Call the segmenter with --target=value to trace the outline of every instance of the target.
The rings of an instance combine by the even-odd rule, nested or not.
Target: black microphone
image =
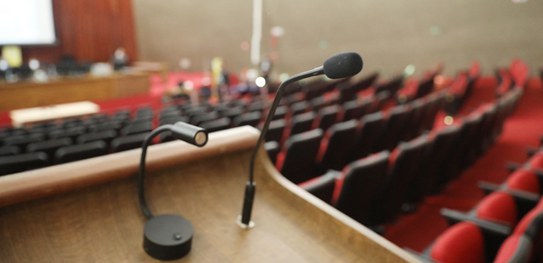
[[[138,183],[138,196],[140,209],[148,221],[144,224],[144,236],[143,247],[147,254],[156,259],[163,260],[171,260],[180,258],[184,256],[190,251],[192,242],[193,232],[192,223],[181,216],[171,214],[154,216],[148,207],[145,196],[144,179],[145,181],[145,161],[148,146],[157,135],[163,132],[170,132],[175,139],[181,140],[199,147],[203,147],[208,142],[208,134],[205,129],[189,124],[182,122],[178,122],[173,125],[169,124],[161,126],[152,131],[145,139],[142,145],[142,150],[139,168]]]
[[[264,140],[273,116],[283,94],[283,88],[296,81],[310,77],[325,74],[328,78],[335,79],[350,77],[360,72],[363,66],[363,62],[361,57],[359,54],[352,52],[347,52],[345,53],[341,53],[331,57],[324,62],[322,66],[317,67],[311,70],[300,73],[282,82],[277,91],[263,126],[259,137],[251,155],[249,170],[249,177],[246,184],[242,212],[238,219],[238,224],[243,228],[251,228],[255,225],[251,220],[252,209],[256,190],[254,180],[254,165],[257,153],[260,146]]]

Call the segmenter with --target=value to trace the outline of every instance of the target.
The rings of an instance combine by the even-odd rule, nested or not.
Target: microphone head
[[[355,75],[360,72],[363,66],[363,62],[361,57],[359,54],[352,52],[348,52],[344,53],[341,53],[329,58],[324,62],[323,67],[324,74],[331,79],[336,79],[350,77]]]

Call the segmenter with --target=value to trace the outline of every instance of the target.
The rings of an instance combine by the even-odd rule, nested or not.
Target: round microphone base
[[[176,215],[160,215],[152,218],[145,223],[144,228],[144,238],[143,247],[147,254],[156,259],[163,260],[171,260],[178,259],[188,254],[191,248],[193,233],[193,228],[191,223],[183,217]]]

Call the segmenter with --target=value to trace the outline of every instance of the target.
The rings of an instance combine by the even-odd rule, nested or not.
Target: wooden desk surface
[[[192,222],[195,231],[191,252],[179,262],[394,262],[417,261],[407,253],[368,229],[289,182],[277,172],[262,150],[259,155],[255,175],[257,187],[253,216],[256,226],[249,230],[241,229],[235,222],[241,210],[244,186],[247,176],[250,150],[256,141],[258,131],[248,126],[211,134],[209,144],[201,149],[177,141],[149,147],[148,162],[147,199],[155,214],[171,213],[180,214]],[[135,178],[140,150],[126,152],[38,170],[0,177],[0,258],[6,262],[142,262],[155,261],[142,250],[144,218],[138,209]]]

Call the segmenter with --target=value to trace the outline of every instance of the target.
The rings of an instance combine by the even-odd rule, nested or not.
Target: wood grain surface
[[[192,222],[195,232],[191,252],[179,262],[399,262],[416,260],[404,251],[291,183],[279,174],[268,160],[264,151],[259,153],[255,176],[257,187],[253,216],[256,226],[249,230],[241,229],[236,223],[242,204],[243,192],[248,170],[250,151],[256,140],[259,131],[248,126],[212,134],[208,145],[201,149],[179,142],[150,146],[148,158],[150,175],[147,181],[147,197],[154,214],[180,214]],[[0,245],[0,258],[6,262],[154,262],[142,249],[144,218],[138,209],[135,178],[139,149],[112,156],[107,156],[55,167],[0,177]],[[35,184],[28,187],[19,184]],[[45,190],[40,189],[40,185],[45,185]],[[10,192],[7,188],[16,188]],[[55,177],[50,179],[38,177]]]

